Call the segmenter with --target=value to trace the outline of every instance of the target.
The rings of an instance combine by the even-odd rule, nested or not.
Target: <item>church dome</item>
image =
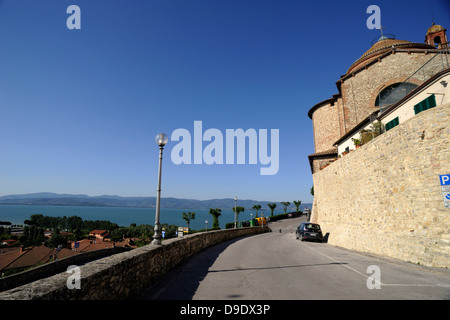
[[[445,30],[445,28],[440,25],[435,25],[434,22],[430,28],[428,28],[427,33],[426,35],[430,35],[430,34],[438,32],[442,30]]]
[[[366,65],[377,58],[381,55],[395,48],[402,49],[416,49],[414,48],[423,49],[436,49],[429,45],[421,43],[416,43],[404,40],[399,40],[392,37],[390,38],[382,36],[372,45],[370,49],[365,52],[359,59],[354,62],[348,70],[346,74],[352,73],[353,71]]]

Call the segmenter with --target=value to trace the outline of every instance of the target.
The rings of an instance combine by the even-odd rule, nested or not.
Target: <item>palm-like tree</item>
[[[195,219],[195,212],[188,212],[187,215],[184,211],[182,214],[182,219],[186,221],[187,223],[187,227],[189,231],[189,227],[190,221]]]
[[[209,213],[210,214],[213,216],[213,229],[220,229],[219,222],[219,217],[221,214],[221,209],[217,208],[213,209],[214,208],[210,208]]]
[[[296,207],[296,212],[300,211],[299,210],[299,208],[302,202],[301,200],[296,201],[294,200],[293,202]]]
[[[261,208],[261,205],[253,205],[252,210],[253,208],[256,212],[255,217],[258,217],[258,212]]]
[[[232,209],[234,213],[235,211],[236,215],[236,221],[238,221],[238,217],[240,213],[245,211],[245,208],[244,207],[236,206],[238,207],[233,207]]]
[[[286,214],[287,209],[290,204],[290,202],[281,202],[281,203],[284,207],[284,213]]]
[[[274,209],[277,207],[276,203],[269,203],[267,204],[271,210],[271,216],[273,216]]]

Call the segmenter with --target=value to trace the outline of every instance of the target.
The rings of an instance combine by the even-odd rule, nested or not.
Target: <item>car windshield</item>
[[[304,230],[309,231],[320,231],[320,226],[316,224],[305,224],[304,226]]]

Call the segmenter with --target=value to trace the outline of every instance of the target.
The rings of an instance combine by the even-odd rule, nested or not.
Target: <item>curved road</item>
[[[244,299],[249,300],[257,299],[268,300],[313,299],[450,299],[450,270],[423,267],[404,262],[367,255],[331,246],[325,243],[303,242],[295,238],[296,227],[306,219],[302,217],[270,223],[273,232],[232,240],[207,249],[195,255],[161,279],[139,297],[141,299],[186,300]]]

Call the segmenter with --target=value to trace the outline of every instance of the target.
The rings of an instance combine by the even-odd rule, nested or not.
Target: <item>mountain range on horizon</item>
[[[0,196],[0,205],[44,205],[77,206],[121,207],[131,207],[154,208],[156,204],[156,197],[125,197],[114,195],[91,196],[80,194],[62,194],[47,192],[38,193],[20,194]],[[187,199],[168,197],[161,197],[161,208],[178,209],[208,209],[213,208],[230,209],[235,206],[235,202],[233,198],[203,200]],[[262,209],[269,210],[267,204],[272,202],[268,201],[246,200],[238,199],[237,205],[249,210],[255,205],[261,205]],[[300,200],[298,199],[285,199],[291,203],[287,211],[296,210],[292,200]],[[300,209],[308,208],[311,209],[312,203],[301,203]],[[277,211],[282,210],[284,206],[278,202],[273,202],[277,204]]]

